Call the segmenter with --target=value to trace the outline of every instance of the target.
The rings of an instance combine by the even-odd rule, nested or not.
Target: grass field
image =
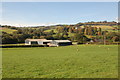
[[[0,80],[2,79],[2,49],[0,47]]]
[[[55,78],[53,77],[58,78],[117,78],[118,76],[117,71],[118,73],[117,65],[118,67],[118,46],[116,45],[77,45],[79,46],[75,45],[74,46],[58,47],[45,47],[27,48],[3,48],[3,74],[3,78]]]
[[[4,28],[0,29],[0,33],[1,32],[3,31],[10,34],[14,32],[14,31],[18,31],[16,30],[7,28]]]
[[[57,34],[57,30],[55,29],[51,29],[43,31],[45,32],[49,32],[53,30],[55,34],[56,32]]]
[[[103,29],[101,30],[106,30],[113,29],[113,27],[111,26],[91,26],[94,27],[100,28],[99,27]]]

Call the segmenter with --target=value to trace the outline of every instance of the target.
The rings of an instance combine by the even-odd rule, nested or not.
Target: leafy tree
[[[83,34],[75,34],[74,39],[76,41],[79,43],[84,43],[88,41],[89,39]]]
[[[102,29],[100,27],[98,30],[98,35],[102,35]]]

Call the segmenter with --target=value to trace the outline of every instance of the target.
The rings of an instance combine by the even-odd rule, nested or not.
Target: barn
[[[25,45],[47,45],[48,43],[52,42],[52,40],[40,39],[26,39],[25,41]]]
[[[40,39],[26,39],[25,41],[25,45],[41,45],[54,46],[63,46],[72,45],[72,42],[68,40],[54,40]]]
[[[53,44],[55,46],[63,46],[72,45],[72,42],[68,40],[54,40],[50,43]]]

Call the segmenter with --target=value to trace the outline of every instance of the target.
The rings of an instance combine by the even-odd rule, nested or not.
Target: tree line
[[[85,43],[91,40],[99,40],[99,41],[104,39],[105,37],[106,41],[111,42],[119,42],[120,40],[120,33],[118,32],[114,32],[102,31],[102,29],[101,28],[93,27],[90,25],[84,25],[82,28],[80,25],[76,24],[77,25],[61,25],[63,26],[59,25],[55,26],[41,27],[35,27],[37,28],[31,27],[23,27],[19,28],[21,27],[5,26],[0,26],[4,28],[4,27],[17,30],[10,34],[6,32],[3,32],[2,30],[2,36],[1,34],[2,40],[2,44],[11,44],[24,43],[25,39],[42,39],[44,38],[52,40],[64,40],[69,39],[67,40],[75,41],[79,43]],[[51,31],[46,31],[46,30],[50,30]]]

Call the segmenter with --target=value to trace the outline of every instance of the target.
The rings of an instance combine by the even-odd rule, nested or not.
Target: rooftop
[[[55,40],[53,41],[60,42],[72,42],[69,40]]]
[[[25,40],[32,41],[42,41],[47,39],[27,39]]]
[[[41,41],[48,42],[52,41],[59,42],[72,42],[69,40],[53,40],[41,39],[26,39],[26,41]]]

